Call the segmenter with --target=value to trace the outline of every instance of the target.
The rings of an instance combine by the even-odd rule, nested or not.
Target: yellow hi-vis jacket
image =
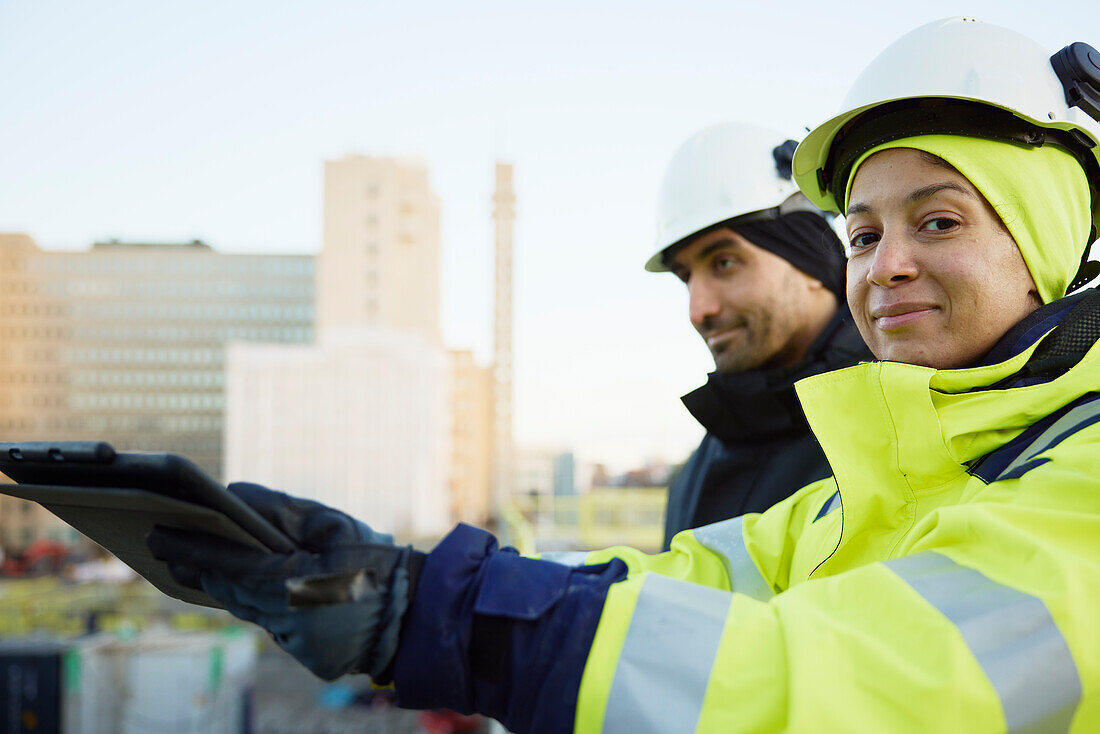
[[[835,473],[769,510],[677,534],[670,551],[653,557],[623,547],[587,554],[588,564],[616,556],[626,560],[631,574],[609,590],[577,696],[576,732],[646,734],[769,732],[1100,732],[1100,399],[1100,341],[1080,363],[1052,382],[1010,389],[980,389],[1018,371],[1035,347],[1002,364],[969,369],[940,371],[906,364],[875,362],[812,377],[798,384],[799,399]],[[1014,440],[1028,439],[1017,459],[983,478],[972,463]],[[1067,411],[1037,437],[1023,431],[1060,410]]]

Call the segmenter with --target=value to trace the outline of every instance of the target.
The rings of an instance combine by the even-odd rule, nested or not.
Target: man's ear
[[[839,295],[826,287],[822,281],[806,274],[808,285],[808,291],[816,297],[826,293],[829,296],[836,307],[839,308],[846,305],[843,295]]]
[[[807,274],[803,273],[808,282],[807,286],[809,290],[813,291],[827,289],[822,281]]]

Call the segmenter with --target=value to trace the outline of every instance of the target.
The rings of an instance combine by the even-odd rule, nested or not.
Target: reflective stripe
[[[1071,409],[1041,434],[1025,449],[998,475],[998,479],[1010,474],[1019,467],[1054,446],[1074,431],[1100,419],[1100,399],[1095,399]]]
[[[730,593],[654,574],[646,574],[612,680],[602,731],[606,734],[690,734],[695,731],[731,600]]]
[[[742,523],[744,517],[740,516],[692,530],[695,540],[709,550],[721,556],[725,563],[732,590],[762,601],[770,599],[775,595],[771,586],[758,570],[744,543]]]
[[[556,552],[546,552],[539,554],[539,560],[549,561],[563,565],[573,567],[577,567],[587,565],[587,561],[588,551],[558,551]]]
[[[922,554],[889,561],[885,564],[955,625],[1000,697],[1009,732],[1066,732],[1081,696],[1081,681],[1070,650],[1044,603],[1038,598],[995,582],[976,570],[961,566],[936,552]]]

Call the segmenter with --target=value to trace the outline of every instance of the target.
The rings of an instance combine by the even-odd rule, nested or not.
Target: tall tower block
[[[432,345],[440,345],[440,205],[429,184],[427,166],[413,159],[351,155],[325,162],[324,221],[323,245],[317,264],[317,328],[322,333],[333,327],[382,326],[399,332],[416,333]]]
[[[494,503],[499,507],[513,490],[514,455],[512,429],[513,308],[513,242],[515,211],[515,196],[513,186],[513,170],[511,164],[498,162],[495,168],[495,189],[493,199],[493,211],[495,242],[494,255],[495,267],[494,290],[493,425],[493,483]]]

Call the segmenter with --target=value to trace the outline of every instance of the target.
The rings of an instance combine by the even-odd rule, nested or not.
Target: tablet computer
[[[106,442],[0,442],[0,471],[18,484],[0,486],[1,493],[37,502],[119,558],[163,592],[188,602],[220,608],[220,604],[200,591],[181,586],[172,580],[164,563],[152,558],[144,539],[155,524],[218,535],[251,547],[278,552],[292,552],[297,548],[288,537],[186,458],[168,453],[117,452]]]

